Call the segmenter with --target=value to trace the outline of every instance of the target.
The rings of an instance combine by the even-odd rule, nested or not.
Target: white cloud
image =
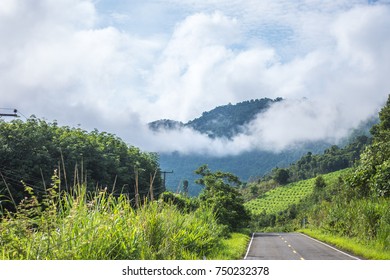
[[[158,94],[156,104],[162,108],[169,108],[162,113],[164,118],[177,118],[184,121],[197,117],[206,109],[211,109],[216,106],[231,102],[237,102],[253,96],[257,86],[261,84],[258,74],[274,60],[274,51],[261,45],[248,49],[236,48],[235,44],[240,44],[243,36],[240,26],[236,19],[228,17],[219,12],[210,14],[196,14],[189,17],[177,26],[171,38],[163,52],[159,62],[155,68],[150,91]]]
[[[339,138],[365,118],[377,112],[389,93],[390,43],[390,8],[385,4],[368,5],[363,1],[218,1],[150,1],[145,7],[142,1],[134,2],[135,11],[131,10],[132,4],[123,5],[120,10],[110,9],[103,14],[92,0],[43,0],[38,2],[2,0],[0,5],[0,81],[1,107],[16,107],[26,115],[32,114],[69,125],[80,124],[87,129],[96,128],[116,133],[131,144],[155,151],[179,150],[221,154],[247,151],[253,148],[282,149],[304,140],[330,139]],[[280,96],[288,100],[273,107],[269,112],[249,125],[249,132],[238,136],[232,140],[213,140],[188,129],[156,135],[147,130],[145,122],[162,118],[171,118],[185,122],[218,105],[265,97],[275,98]],[[147,16],[135,15],[136,11],[147,10],[152,7]]]
[[[12,7],[12,13],[4,8],[2,12],[7,12],[9,16],[1,19],[0,37],[3,43],[0,47],[0,84],[3,102],[8,106],[18,107],[25,115],[34,114],[74,125],[81,123],[89,129],[102,125],[97,119],[128,118],[136,111],[139,98],[139,89],[142,85],[142,78],[158,47],[158,42],[124,33],[113,27],[96,28],[94,24],[97,14],[91,1],[43,1],[38,5],[20,1]],[[106,131],[110,127],[103,127]]]

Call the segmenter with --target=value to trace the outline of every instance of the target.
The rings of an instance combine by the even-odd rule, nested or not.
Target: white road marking
[[[284,239],[280,234],[279,237],[283,240],[284,240],[285,243],[287,243],[288,247],[292,250],[294,254],[299,255],[297,256],[301,259],[299,260],[304,260],[304,259],[295,249],[291,244],[288,244],[288,241]]]
[[[313,238],[307,235],[300,233],[299,234],[317,242],[330,248],[347,256],[354,259],[359,260],[360,260],[360,259],[356,257],[342,251],[330,245]]]
[[[252,244],[254,237],[254,233],[252,233],[252,236],[249,244],[248,247],[246,254],[244,258],[245,260],[247,258]]]

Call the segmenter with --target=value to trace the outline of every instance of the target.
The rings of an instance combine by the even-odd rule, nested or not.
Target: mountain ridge
[[[211,138],[226,138],[230,139],[243,131],[243,126],[249,123],[256,118],[257,115],[263,113],[274,103],[283,101],[282,97],[274,99],[267,98],[255,99],[240,102],[233,105],[231,103],[224,105],[218,106],[211,110],[203,112],[201,116],[185,123],[179,121],[168,119],[161,119],[148,123],[149,129],[156,132],[164,130],[177,130],[186,127],[194,129],[194,130],[206,135]]]

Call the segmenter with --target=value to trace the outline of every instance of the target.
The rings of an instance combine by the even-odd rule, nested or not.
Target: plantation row
[[[245,203],[245,207],[254,215],[259,214],[264,212],[267,214],[275,214],[288,208],[290,205],[298,203],[304,198],[311,194],[313,190],[313,186],[314,179],[307,180],[289,184],[285,186],[276,188],[269,191],[260,197]]]
[[[287,209],[291,206],[299,203],[306,198],[310,196],[313,192],[316,178],[312,178],[310,179],[304,180],[288,184],[288,185],[275,188],[267,192],[261,196],[255,199],[249,201],[245,203],[245,207],[250,211],[252,215],[257,215],[262,213],[269,214],[276,214]],[[350,169],[346,169],[323,175],[326,184],[333,184],[342,176],[350,171]]]

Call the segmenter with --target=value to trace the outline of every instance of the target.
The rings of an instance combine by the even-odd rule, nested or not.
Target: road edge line
[[[254,237],[254,233],[253,231],[252,236],[250,242],[248,246],[248,248],[246,254],[244,258],[245,261],[246,259],[247,258],[252,244]]]
[[[319,243],[328,247],[349,257],[356,260],[361,260],[360,258],[353,256],[334,247],[328,244],[316,239],[309,236],[305,234],[302,233],[298,233],[300,234]]]

